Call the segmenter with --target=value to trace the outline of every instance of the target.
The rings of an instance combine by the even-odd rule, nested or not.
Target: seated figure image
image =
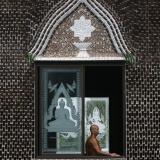
[[[55,114],[55,120],[54,120],[50,122],[49,121],[49,126],[47,128],[49,133],[50,132],[70,132],[75,131],[77,127],[76,124],[77,121],[73,119],[71,114],[71,110],[67,105],[66,99],[64,98],[59,98],[58,102],[58,106],[56,107]]]
[[[97,137],[99,133],[99,128],[98,126],[94,124],[95,125],[91,125],[90,130],[91,134],[88,138],[86,142],[86,155],[89,156],[99,156],[97,155],[105,156],[118,157],[121,156],[115,153],[111,153],[102,151],[102,149],[101,149],[99,141],[98,142]]]

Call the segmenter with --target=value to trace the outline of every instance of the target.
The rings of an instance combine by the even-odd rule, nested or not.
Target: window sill
[[[51,155],[45,155],[41,156],[38,156],[35,160],[41,159],[39,160],[45,159],[49,160],[50,159],[78,159],[76,160],[81,159],[99,159],[112,160],[110,159],[115,160],[125,160],[127,159],[123,156],[117,157],[103,156],[92,156],[78,155],[55,155],[57,156],[53,155],[55,156]]]

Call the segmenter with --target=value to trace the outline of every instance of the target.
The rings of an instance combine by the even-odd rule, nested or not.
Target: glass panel
[[[109,153],[109,99],[108,97],[104,98],[105,97],[102,97],[98,98],[85,98],[85,143],[90,134],[90,127],[92,124],[96,124],[99,128],[99,134],[97,138],[99,140],[100,144],[101,147],[103,151],[108,151]]]
[[[42,152],[49,152],[59,154],[59,153],[64,154],[68,154],[72,153],[73,154],[81,152],[81,115],[81,109],[80,86],[80,69],[69,69],[63,68],[65,69],[59,68],[54,69],[48,68],[43,68],[40,73],[40,78],[41,92],[40,96],[41,116],[41,132]]]

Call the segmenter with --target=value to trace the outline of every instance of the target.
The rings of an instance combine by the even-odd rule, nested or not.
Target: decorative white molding
[[[30,53],[34,55],[41,55],[46,47],[48,43],[50,38],[54,31],[61,22],[73,11],[70,10],[70,7],[72,7],[71,9],[74,10],[79,6],[79,2],[76,1],[78,0],[70,0],[68,1],[52,15],[47,22],[44,27],[40,34],[40,35],[34,46],[29,52]],[[72,5],[73,5],[74,5],[73,8]],[[77,2],[76,4],[74,3]],[[67,11],[68,10],[70,11]]]
[[[131,53],[128,48],[123,38],[118,25],[112,15],[108,12],[106,8],[103,7],[100,3],[95,0],[69,0],[64,4],[55,12],[54,12],[52,16],[50,16],[44,27],[41,32],[36,42],[33,47],[29,52],[29,54],[33,55],[34,58],[35,56],[37,61],[38,57],[38,56],[42,55],[42,54],[47,46],[52,35],[55,30],[60,24],[60,23],[64,21],[65,18],[69,16],[72,12],[74,12],[77,7],[81,4],[83,3],[101,22],[105,25],[107,31],[108,31],[111,38],[113,44],[118,54],[120,54],[120,56],[124,56]],[[57,60],[58,59],[60,60],[60,56],[59,58],[57,56]],[[97,56],[96,59],[99,59]],[[51,58],[49,59],[53,59],[55,58]],[[102,59],[104,59],[103,56]]]
[[[113,33],[117,36],[114,37],[117,38],[118,44],[119,44],[121,49],[123,50],[125,54],[130,53],[129,49],[128,49],[127,45],[126,45],[121,33],[118,25],[112,15],[99,3],[95,0],[93,0],[95,3],[92,2],[92,0],[89,0],[96,9],[97,7],[98,12],[102,13],[102,14],[108,22],[112,29],[113,29]],[[104,21],[103,18],[102,21]],[[110,31],[109,33],[111,34]],[[113,42],[113,39],[112,40]]]
[[[35,61],[104,61],[102,60],[107,61],[107,60],[114,61],[122,61],[126,59],[123,57],[51,57],[37,56],[35,59]]]

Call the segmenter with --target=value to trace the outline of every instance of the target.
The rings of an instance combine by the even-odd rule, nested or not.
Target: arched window
[[[92,124],[96,124],[100,129],[99,139],[102,150],[110,152],[115,152],[124,157],[126,156],[125,120],[125,60],[133,61],[134,57],[127,47],[121,33],[117,23],[111,14],[99,3],[95,0],[68,0],[58,8],[52,8],[43,21],[40,29],[34,44],[28,55],[30,61],[34,60],[36,71],[36,92],[35,96],[36,112],[36,122],[37,126],[36,133],[36,153],[37,157],[51,158],[62,157],[74,157],[85,156],[85,146],[86,140],[90,133],[89,129]]]

